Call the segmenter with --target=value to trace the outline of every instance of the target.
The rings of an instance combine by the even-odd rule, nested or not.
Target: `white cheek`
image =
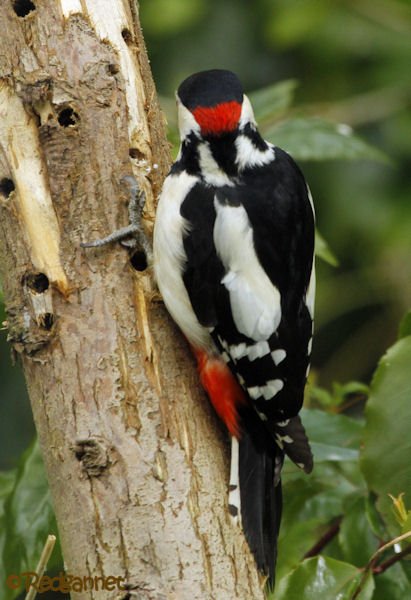
[[[177,99],[178,115],[178,123],[180,135],[180,140],[182,141],[192,133],[194,132],[195,134],[200,135],[201,131],[199,125],[190,111]]]
[[[241,114],[239,123],[240,129],[248,123],[252,123],[252,124],[256,125],[256,123],[252,106],[248,97],[244,93],[243,100]]]

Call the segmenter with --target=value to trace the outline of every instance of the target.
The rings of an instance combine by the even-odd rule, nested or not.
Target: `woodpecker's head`
[[[177,92],[178,116],[180,135],[182,140],[192,133],[201,138],[220,137],[225,134],[234,132],[249,122],[254,122],[253,112],[248,98],[244,95],[241,83],[235,74],[226,70],[214,69],[193,74],[182,82]]]

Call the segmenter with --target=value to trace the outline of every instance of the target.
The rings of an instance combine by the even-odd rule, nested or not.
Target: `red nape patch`
[[[210,107],[198,107],[191,111],[200,127],[203,134],[221,134],[235,130],[238,124],[241,114],[241,104],[236,101],[229,101]]]
[[[237,405],[246,403],[246,397],[243,390],[225,363],[221,358],[213,356],[208,356],[204,351],[192,348],[197,358],[200,377],[201,382],[209,397],[218,415],[224,422],[231,435],[239,438],[240,434],[239,417],[238,418]]]

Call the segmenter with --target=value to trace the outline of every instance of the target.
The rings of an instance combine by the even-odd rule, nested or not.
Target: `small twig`
[[[375,562],[379,555],[389,548],[402,541],[403,541],[411,536],[411,530],[391,540],[379,548],[372,556],[365,568],[366,570],[370,568]]]
[[[318,555],[323,549],[339,532],[342,519],[341,515],[326,531],[321,537],[306,553],[303,558],[305,559],[314,557]]]
[[[411,544],[400,552],[397,553],[385,561],[378,566],[373,568],[373,574],[377,575],[381,574],[394,564],[399,561],[403,558],[411,553]]]
[[[340,414],[362,402],[366,401],[368,395],[364,394],[355,394],[349,399],[348,399],[340,405],[336,407],[335,411],[333,411],[337,414]]]
[[[378,558],[383,552],[398,543],[410,537],[411,537],[411,531],[406,532],[406,533],[391,540],[379,548],[372,556],[364,569],[363,574],[356,589],[355,590],[350,600],[355,600],[359,595],[367,578],[368,574],[370,570],[377,574],[379,573],[375,566]],[[397,560],[391,562],[393,565]],[[384,569],[386,570],[390,565],[389,565]]]
[[[56,540],[56,536],[52,535],[48,535],[48,537],[44,546],[38,563],[35,572],[38,577],[38,581],[42,577],[46,569],[47,564],[53,551]],[[25,600],[34,600],[37,593],[37,590],[33,587],[31,587],[26,595]]]

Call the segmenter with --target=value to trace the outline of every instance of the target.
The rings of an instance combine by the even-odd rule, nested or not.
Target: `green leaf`
[[[317,463],[327,461],[334,461],[338,462],[343,461],[358,460],[359,455],[359,451],[354,449],[344,448],[332,444],[328,444],[313,442],[310,441],[310,445],[314,456],[314,462]]]
[[[280,531],[277,569],[278,579],[290,572],[330,527],[337,517],[343,514],[346,500],[356,494],[365,493],[362,477],[358,475],[359,471],[358,462],[323,462],[316,464],[313,473],[308,476],[286,461],[283,472],[283,517]],[[335,555],[331,553],[334,558],[339,558],[339,554]],[[330,544],[326,549],[328,554]]]
[[[368,144],[359,137],[353,134],[349,126],[332,123],[316,117],[305,118],[301,117],[287,120],[263,131],[265,138],[287,151],[297,160],[314,160],[349,159],[366,159],[383,162],[389,162],[387,157],[378,149]]]
[[[319,406],[324,410],[326,410],[334,405],[334,399],[332,395],[329,390],[314,385],[309,383],[307,387],[307,394],[309,401],[309,405],[312,406],[314,405]]]
[[[284,496],[282,523],[280,531],[277,570],[278,578],[286,574],[297,565],[307,551],[317,542],[329,525],[343,510],[343,498],[348,494],[352,493],[352,486],[343,479],[337,488],[334,483],[337,473],[329,464],[325,463],[316,466],[314,473],[308,476],[299,470],[291,474],[286,465],[283,480],[283,498]]]
[[[330,445],[330,447],[340,447],[342,451],[346,449],[352,449],[357,452],[361,441],[364,425],[363,421],[345,416],[340,414],[328,413],[324,411],[315,409],[307,409],[303,408],[300,414],[309,438],[311,442],[324,446]],[[350,460],[356,457],[356,454],[349,454]]]
[[[339,263],[338,259],[335,255],[331,250],[327,243],[321,234],[316,229],[315,240],[315,254],[325,262],[334,267],[338,267]]]
[[[411,597],[411,586],[410,581],[406,574],[402,563],[398,563],[393,565],[383,573],[378,575],[375,579],[376,587],[372,600],[404,600]]]
[[[387,530],[381,516],[378,511],[376,507],[376,502],[378,497],[372,492],[370,492],[366,500],[366,513],[367,519],[372,530],[374,534],[378,539],[383,540],[387,538]]]
[[[328,413],[322,410],[310,409],[303,409],[300,414],[310,442],[314,457],[314,464],[326,461],[354,461],[358,460],[359,454],[359,448],[363,427],[363,423],[359,420],[353,419],[341,414]]]
[[[6,529],[7,517],[5,509],[5,505],[6,501],[13,489],[15,484],[16,474],[16,470],[12,470],[5,472],[0,472],[0,557],[2,556],[6,539]],[[0,581],[4,581],[4,578],[0,576]],[[0,575],[1,573],[1,567],[0,569]]]
[[[401,339],[403,338],[411,335],[411,309],[410,311],[406,313],[400,323],[399,327],[398,338]]]
[[[340,528],[338,538],[340,546],[343,552],[343,558],[358,567],[362,567],[366,565],[378,546],[378,541],[372,532],[367,518],[365,498],[356,496],[345,508],[345,513]]]
[[[321,536],[325,527],[321,527],[321,519],[310,519],[302,521],[289,522],[287,526],[283,517],[278,545],[278,556],[276,568],[276,576],[278,580],[289,573],[292,569],[296,568],[304,556],[314,545]],[[298,489],[298,494],[302,491]]]
[[[327,557],[320,556],[304,561],[293,571],[279,581],[274,600],[351,600],[352,593],[358,584],[361,577],[360,571],[352,565]],[[374,588],[373,578],[369,576],[357,600],[371,600]]]
[[[319,405],[325,409],[329,409],[335,407],[340,407],[346,403],[351,401],[356,398],[358,399],[365,400],[369,394],[369,387],[361,382],[352,381],[346,384],[342,384],[334,382],[332,386],[332,392],[316,386],[310,386],[308,390],[308,397],[310,401],[310,406],[312,403]]]
[[[285,80],[249,93],[248,95],[252,105],[257,122],[275,118],[291,105],[294,96],[294,92],[298,84],[296,80]]]
[[[366,423],[364,431],[364,445],[361,455],[361,467],[370,489],[379,495],[377,506],[393,535],[399,534],[399,528],[392,510],[392,502],[388,494],[397,497],[404,491],[406,503],[409,505],[411,492],[411,380],[410,376],[411,354],[411,335],[397,342],[384,356],[380,362],[372,382],[370,396],[366,406]]]
[[[4,509],[2,526],[2,559],[0,565],[0,570],[4,576],[35,570],[36,566],[48,534],[52,533],[57,535],[57,528],[42,459],[37,440],[25,453],[21,458],[19,466],[12,481],[10,476],[6,477],[8,481],[8,488],[4,497]],[[48,566],[50,570],[62,563],[59,548],[55,548]],[[2,599],[7,600],[14,598],[20,590],[6,590]]]

